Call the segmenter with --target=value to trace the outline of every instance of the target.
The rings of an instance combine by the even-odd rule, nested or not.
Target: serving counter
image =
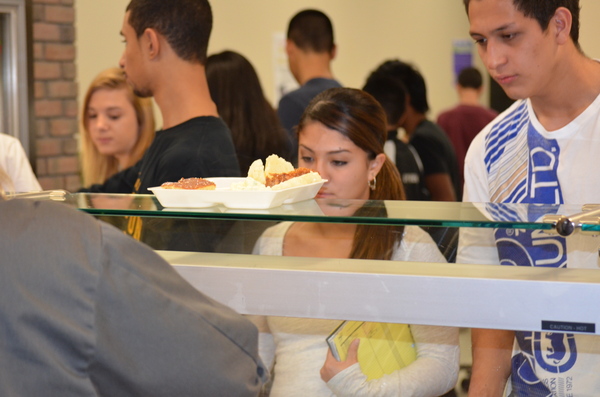
[[[435,263],[311,258],[308,251],[306,257],[282,257],[251,255],[252,244],[265,228],[279,221],[367,224],[388,226],[414,225],[432,228],[477,228],[533,229],[544,233],[565,235],[567,239],[578,233],[600,234],[596,207],[541,206],[458,203],[395,201],[309,200],[265,210],[235,210],[218,205],[199,209],[164,209],[152,195],[120,195],[55,192],[44,197],[60,201],[108,221],[120,219],[117,225],[131,224],[133,218],[147,222],[158,219],[227,224],[224,246],[239,248],[234,250],[216,248],[209,252],[176,251],[153,247],[192,284],[200,290],[241,313],[314,318],[362,320],[517,330],[587,333],[599,334],[600,308],[589,303],[600,301],[600,271],[593,269],[546,268],[448,263]],[[494,214],[532,211],[539,215],[535,221],[508,220]],[[361,213],[355,210],[366,205],[373,210]]]

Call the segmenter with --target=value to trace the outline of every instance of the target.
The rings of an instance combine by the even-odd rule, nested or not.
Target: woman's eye
[[[109,119],[114,121],[119,119],[121,116],[119,115],[115,116],[109,116]]]
[[[309,163],[313,161],[313,158],[311,157],[302,156],[301,159],[304,163]]]
[[[335,166],[343,166],[347,164],[347,161],[333,160],[332,163]]]

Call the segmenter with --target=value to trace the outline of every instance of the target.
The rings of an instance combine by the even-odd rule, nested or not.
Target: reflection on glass
[[[355,200],[333,199],[318,199],[316,201],[322,211],[324,215],[331,216],[336,216],[347,217],[358,216],[357,211],[364,206],[367,200]]]
[[[124,195],[120,196],[112,195],[99,195],[90,198],[90,203],[93,208],[116,209],[135,209],[135,207],[131,205],[134,204],[134,197],[131,195]]]

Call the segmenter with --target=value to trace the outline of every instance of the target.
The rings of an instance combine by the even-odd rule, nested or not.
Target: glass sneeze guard
[[[597,207],[566,205],[549,205],[445,202],[394,201],[370,201],[369,206],[374,209],[384,207],[387,211],[387,216],[374,215],[355,215],[347,208],[358,208],[366,202],[359,200],[312,199],[292,204],[286,204],[270,209],[234,209],[219,205],[203,208],[163,208],[153,195],[139,195],[87,193],[65,193],[63,197],[53,198],[93,215],[118,216],[141,216],[175,218],[202,218],[238,220],[293,221],[387,225],[407,225],[453,227],[511,228],[544,230],[551,232],[557,228],[554,223],[562,219],[566,223],[572,213],[578,215],[592,207],[593,212]],[[596,224],[589,222],[573,226],[587,232],[600,232],[600,223],[596,215]],[[536,218],[527,217],[533,212],[536,214]]]
[[[158,254],[164,258],[187,280],[202,292],[244,314],[396,322],[465,327],[600,334],[600,310],[589,303],[600,300],[600,272],[596,269],[551,268],[466,264],[287,257],[224,253],[169,251],[157,250]],[[574,206],[421,202],[401,201],[369,202],[368,207],[376,210],[385,207],[388,216],[365,215],[360,217],[351,215],[358,207],[364,207],[364,201],[310,200],[265,210],[238,210],[217,206],[199,209],[174,209],[161,207],[153,195],[125,195],[78,193],[46,196],[97,216],[121,217],[126,216],[227,221],[293,221],[391,225],[532,229],[548,233],[557,233],[553,220],[575,220],[584,233],[598,234],[600,228],[579,215],[585,208]]]

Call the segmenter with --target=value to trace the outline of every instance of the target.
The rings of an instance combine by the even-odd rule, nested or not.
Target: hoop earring
[[[374,179],[369,181],[368,184],[370,189],[373,191],[376,189],[376,177],[374,177]]]

